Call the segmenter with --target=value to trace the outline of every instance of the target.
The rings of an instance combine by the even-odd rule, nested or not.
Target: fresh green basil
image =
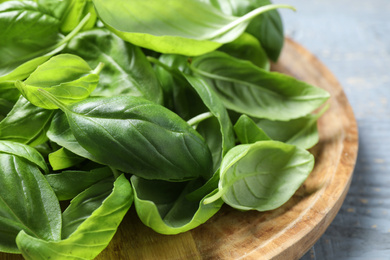
[[[140,48],[124,41],[106,29],[95,29],[80,33],[71,40],[67,47],[66,52],[75,54],[83,58],[92,67],[97,67],[101,61],[105,64],[99,75],[99,84],[92,94],[95,96],[110,96],[122,94],[139,96],[158,103],[162,104],[162,90],[155,73]]]
[[[63,171],[59,173],[53,173],[45,175],[46,178],[56,195],[59,200],[67,200],[72,199],[89,187],[98,182],[102,180],[113,176],[112,170],[108,167],[104,167],[100,168],[97,168],[90,171],[73,170],[69,170]]]
[[[12,109],[7,115],[0,123],[0,140],[6,140],[13,141],[30,145],[31,146],[35,146],[43,143],[47,141],[46,133],[50,125],[51,119],[54,111],[47,110],[37,107],[33,105],[23,97],[20,97]]]
[[[17,81],[15,85],[30,102],[37,106],[48,109],[57,109],[58,107],[51,102],[45,99],[45,97],[39,94],[39,89],[44,89],[53,95],[62,102],[66,104],[71,104],[84,99],[87,98],[97,85],[99,80],[99,73],[102,68],[102,64],[98,65],[96,69],[92,70],[86,62],[78,56],[70,54],[61,54],[56,56],[55,56],[48,61],[41,65],[23,82]]]
[[[133,175],[131,182],[133,186],[135,199],[134,200],[135,206],[139,217],[145,225],[162,234],[176,234],[184,232],[194,228],[205,222],[219,210],[223,203],[222,199],[212,203],[205,205],[202,198],[198,200],[190,200],[185,196],[200,187],[202,183],[200,179],[187,182],[180,182],[178,183],[152,180],[146,180]],[[205,198],[210,196],[207,194],[203,194]],[[214,192],[209,193],[213,194]]]
[[[259,127],[256,124],[252,119],[245,115],[242,115],[235,124],[234,126],[234,130],[237,136],[237,137],[241,144],[250,144],[259,141],[271,140],[271,138]]]
[[[216,49],[225,43],[230,42],[239,37],[248,25],[249,21],[258,15],[267,11],[277,8],[291,8],[290,6],[282,5],[269,5],[255,9],[243,16],[239,17],[224,14],[217,9],[210,5],[197,0],[188,0],[184,2],[179,0],[171,0],[163,2],[158,0],[146,1],[139,0],[131,1],[126,1],[122,0],[112,1],[93,0],[97,12],[100,19],[104,22],[105,26],[117,34],[122,38],[136,45],[144,47],[162,53],[171,53],[187,55],[200,55]],[[134,19],[126,19],[131,16]]]
[[[44,160],[39,153],[30,147],[19,143],[7,141],[0,141],[0,236],[1,234],[0,246],[1,252],[20,253],[15,242],[15,238],[21,230],[33,237],[50,241],[58,240],[61,236],[61,213],[58,201],[54,193],[40,170],[46,167]]]
[[[223,201],[227,204],[235,208],[242,210],[252,210],[265,211],[277,208],[286,203],[307,178],[314,166],[314,156],[305,150],[296,146],[274,141],[261,141],[253,144],[239,145],[231,149],[226,155],[221,163],[220,174],[220,181],[218,187],[218,192],[204,201],[207,204],[222,197]]]
[[[59,170],[65,169],[76,165],[84,161],[86,159],[73,153],[67,149],[63,147],[56,151],[49,154],[48,156],[49,162],[51,166],[54,171]]]
[[[129,96],[119,96],[109,98],[93,98],[79,102],[67,108],[57,102],[55,103],[61,106],[66,115],[73,134],[76,138],[77,142],[95,158],[97,162],[110,166],[124,172],[150,179],[173,180],[180,181],[202,176],[208,179],[211,174],[212,157],[204,139],[184,121],[169,110],[157,104],[141,98]],[[44,92],[41,94],[50,95]]]
[[[289,76],[275,72],[269,72],[261,69],[249,62],[240,60],[220,52],[213,52],[202,56],[194,58],[192,64],[192,69],[198,74],[209,80],[210,83],[223,101],[225,106],[229,109],[258,118],[265,118],[273,120],[289,120],[305,116],[310,113],[321,105],[329,98],[329,94],[324,90],[313,86]]]
[[[16,238],[17,245],[23,256],[27,259],[48,259],[52,258],[59,259],[93,259],[109,244],[119,225],[133,201],[133,195],[131,186],[128,180],[123,175],[116,179],[113,188],[112,181],[107,180],[96,184],[87,189],[72,200],[70,205],[63,214],[64,223],[62,231],[62,239],[55,241],[40,239],[30,235],[26,231],[21,231]]]

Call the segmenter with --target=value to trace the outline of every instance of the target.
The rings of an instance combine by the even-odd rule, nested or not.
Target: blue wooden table
[[[279,0],[273,2],[291,4],[297,8],[297,12],[286,10],[280,11],[285,27],[285,34],[301,44],[314,54],[330,69],[340,82],[353,108],[359,127],[359,153],[350,190],[340,211],[325,233],[314,246],[301,260],[326,260],[331,259],[342,260],[347,259],[360,260],[384,260],[390,259],[390,78],[390,0],[317,0],[309,1],[305,0],[283,1]]]

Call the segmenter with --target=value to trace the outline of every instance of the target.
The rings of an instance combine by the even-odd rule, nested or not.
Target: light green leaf
[[[222,162],[220,170],[220,178],[217,194],[205,201],[206,204],[222,197],[223,201],[234,208],[242,210],[249,210],[266,211],[278,208],[289,200],[306,179],[314,167],[314,156],[307,151],[301,148],[291,145],[275,141],[261,141],[252,144],[240,145],[233,148],[227,153]]]
[[[241,144],[250,144],[259,141],[271,140],[271,139],[262,129],[258,127],[254,121],[246,115],[242,115],[238,120],[234,126],[234,130],[237,136],[237,137]]]
[[[56,151],[49,154],[48,156],[49,162],[54,171],[59,170],[65,169],[76,165],[85,160],[85,158],[79,156],[73,153],[65,148],[60,148],[60,149]]]
[[[239,17],[224,14],[216,8],[210,5],[197,0],[170,0],[166,1],[152,0],[147,1],[139,0],[128,1],[122,0],[111,1],[93,0],[95,7],[100,18],[108,28],[124,39],[136,45],[163,53],[171,53],[187,55],[200,55],[214,50],[225,43],[230,42],[240,36],[247,26],[250,20],[262,13],[277,8],[291,8],[290,6],[280,5],[270,5],[256,9],[243,16]]]
[[[94,259],[100,252],[106,248],[114,235],[120,223],[133,202],[132,188],[128,180],[122,174],[115,182],[112,189],[112,181],[108,181],[96,184],[88,189],[72,200],[71,204],[64,213],[64,221],[63,234],[65,234],[60,241],[47,241],[33,237],[22,231],[18,234],[16,240],[17,245],[25,259],[53,259],[60,260],[64,259],[68,260],[73,259]]]
[[[181,183],[147,180],[133,176],[131,182],[133,186],[135,199],[134,200],[137,213],[143,223],[159,233],[164,234],[176,234],[190,230],[204,223],[216,213],[224,203],[221,199],[207,205],[203,204],[203,197],[209,197],[208,192],[201,197],[195,200],[190,200],[185,196],[200,187],[202,183],[199,179],[193,181]],[[212,196],[215,190],[210,193]]]
[[[62,54],[55,56],[38,67],[23,83],[19,81],[15,84],[16,86],[26,98],[34,105],[47,109],[55,109],[59,108],[39,93],[39,89],[44,89],[49,92],[62,102],[66,104],[71,104],[87,98],[97,85],[99,78],[98,74],[101,70],[101,66],[99,66],[93,71],[83,59],[75,55],[69,54]]]

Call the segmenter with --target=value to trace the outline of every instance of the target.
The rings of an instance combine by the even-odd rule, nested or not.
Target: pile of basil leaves
[[[213,216],[224,203],[240,210],[272,210],[284,204],[307,178],[314,166],[314,157],[306,150],[318,143],[317,120],[322,112],[315,113],[330,96],[327,92],[289,76],[269,71],[269,60],[276,61],[283,45],[283,26],[276,8],[293,8],[285,5],[273,5],[267,0],[83,0],[3,1],[0,7],[0,252],[21,253],[26,259],[93,259],[108,245],[123,218],[133,203],[139,217],[145,225],[162,234],[175,234],[195,228]],[[70,201],[63,211],[58,201]]]

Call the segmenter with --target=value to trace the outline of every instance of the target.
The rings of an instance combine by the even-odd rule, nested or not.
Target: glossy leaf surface
[[[46,133],[50,125],[50,121],[53,115],[53,111],[47,110],[33,105],[23,97],[21,96],[10,112],[7,115],[0,123],[0,140],[6,140],[13,141],[23,143],[32,146],[38,145],[47,141]]]
[[[257,9],[241,17],[237,17],[225,14],[211,5],[195,0],[188,0],[184,2],[179,0],[160,1],[156,0],[148,1],[137,0],[133,1],[128,1],[120,0],[112,1],[94,0],[93,2],[100,18],[108,28],[116,33],[122,38],[136,45],[157,51],[163,53],[171,53],[189,55],[200,55],[214,50],[223,44],[234,40],[244,31],[251,19],[264,12],[280,7],[285,7],[287,6],[271,5]]]
[[[16,241],[19,248],[23,255],[27,259],[47,259],[54,258],[59,260],[66,259],[93,259],[106,247],[111,240],[124,216],[132,204],[133,198],[132,190],[129,181],[122,175],[114,182],[114,188],[112,188],[112,181],[97,184],[88,189],[72,200],[71,204],[64,213],[64,223],[63,234],[68,234],[59,241],[47,241],[33,237],[22,231],[18,235]]]
[[[94,157],[97,162],[110,166],[124,172],[138,175],[148,179],[179,180],[192,179],[203,175],[207,180],[211,173],[212,158],[209,150],[202,137],[177,115],[165,108],[157,104],[138,97],[124,96],[118,96],[109,98],[91,98],[73,105],[68,109],[64,109],[68,119],[70,127],[78,143]]]
[[[0,181],[0,251],[12,253],[20,253],[15,242],[15,238],[20,231],[24,231],[31,236],[46,240],[58,240],[61,236],[61,213],[58,201],[53,191],[40,170],[41,164],[44,163],[43,158],[39,161],[40,154],[30,147],[18,143],[5,141],[0,141]]]
[[[66,51],[82,57],[92,68],[97,67],[101,61],[105,64],[99,75],[99,84],[92,94],[96,96],[110,96],[122,94],[139,96],[158,103],[162,103],[162,92],[161,87],[153,70],[140,48],[124,41],[106,29],[95,29],[79,33],[68,45]]]
[[[194,59],[192,65],[194,71],[208,80],[224,103],[227,108],[247,115],[259,118],[265,118],[273,120],[288,120],[300,117],[305,116],[321,105],[329,98],[329,94],[324,90],[313,86],[289,76],[275,72],[269,72],[261,69],[246,61],[236,59],[224,53],[218,52],[214,52]]]

